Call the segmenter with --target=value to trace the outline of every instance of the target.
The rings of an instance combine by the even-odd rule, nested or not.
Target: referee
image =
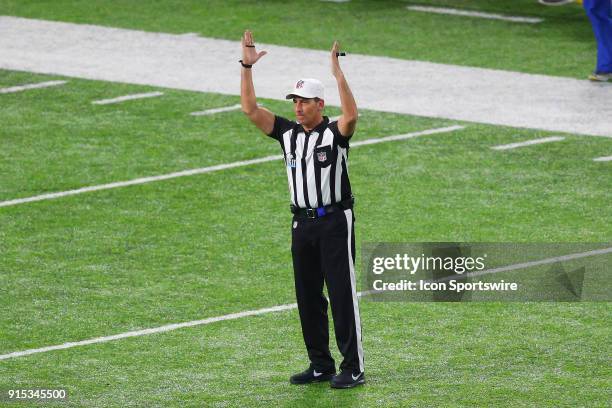
[[[293,100],[296,123],[257,106],[252,76],[252,67],[266,52],[256,52],[251,31],[246,30],[242,39],[241,100],[242,110],[259,129],[279,142],[284,155],[293,216],[291,245],[297,301],[303,336],[311,366],[304,371],[290,377],[290,383],[295,384],[329,381],[332,388],[349,388],[365,383],[361,329],[354,266],[355,250],[353,200],[348,173],[348,161],[349,141],[354,132],[358,116],[356,104],[338,61],[338,43],[334,42],[331,52],[332,73],[336,80],[341,101],[342,114],[336,122],[323,115],[324,103],[324,89],[322,83],[314,79],[299,79],[286,98]],[[343,357],[338,375],[329,348],[328,301],[323,294],[324,282],[327,287],[338,347]]]

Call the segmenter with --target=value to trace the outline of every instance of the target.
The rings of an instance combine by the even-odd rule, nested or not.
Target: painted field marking
[[[63,344],[9,353],[0,356],[0,360],[2,360],[51,351],[65,349],[93,344],[108,342],[121,339],[171,331],[187,327],[191,327],[208,324],[216,322],[236,319],[248,316],[253,316],[267,313],[276,312],[297,308],[297,303],[289,304],[259,309],[235,313],[193,321],[166,325],[154,328],[131,331],[109,336],[99,337],[81,341],[63,343]]]
[[[171,331],[183,328],[205,325],[217,322],[238,319],[243,317],[261,315],[265,314],[290,310],[297,308],[296,303],[282,305],[228,314],[220,316],[186,322],[170,324],[153,328],[131,331],[108,336],[99,337],[91,339],[32,349],[23,350],[0,355],[0,360],[5,360],[39,353],[113,341],[131,337],[135,337]],[[528,267],[548,264],[583,258],[591,256],[612,253],[612,247],[554,257],[530,262],[515,264],[470,274],[470,276],[477,276],[527,268]],[[380,291],[369,290],[356,293],[360,297],[375,293],[379,293]]]
[[[63,85],[69,81],[59,80],[57,81],[49,81],[24,85],[5,88],[0,88],[0,94],[4,94],[13,93],[19,92],[27,90],[44,88],[49,87]]]
[[[352,143],[352,147],[357,147],[361,146],[381,143],[404,140],[421,136],[447,132],[452,132],[458,130],[464,129],[464,126],[456,125],[447,127],[430,129],[428,130],[400,135],[395,135],[386,137],[378,138],[373,138],[360,141]]]
[[[407,9],[413,11],[426,12],[440,14],[473,17],[487,19],[500,20],[514,22],[534,24],[542,22],[544,20],[540,18],[513,16],[491,13],[473,11],[439,7],[417,6],[407,6]]]
[[[338,116],[333,116],[329,117],[329,122],[338,121],[339,119],[342,115],[336,115]],[[362,114],[360,113],[358,113],[358,117],[361,118],[362,116]]]
[[[60,192],[50,193],[0,202],[0,207],[6,207],[25,203],[52,199],[85,193],[143,184],[147,183],[212,172],[282,159],[282,155],[273,155],[249,160],[241,161],[182,171],[161,175],[140,178],[124,181],[86,187]],[[356,147],[364,145],[409,139],[419,136],[456,131],[465,127],[456,125],[452,126],[432,129],[400,135],[390,136],[381,138],[371,139],[353,143],[352,146]]]
[[[594,158],[593,161],[599,162],[603,162],[612,161],[612,156],[605,156],[607,157],[602,157]]]
[[[474,272],[470,272],[463,275],[467,278],[475,277],[509,271],[517,270],[560,262],[564,262],[587,257],[612,253],[612,247],[597,249],[584,252],[565,255],[539,260],[520,263],[505,266]],[[446,281],[452,279],[452,277],[444,277],[435,281]]]
[[[520,142],[502,145],[494,146],[490,149],[499,150],[507,150],[516,148],[520,147],[533,145],[558,141],[561,141],[565,139],[564,137],[556,136],[542,138],[530,140],[524,142]]]
[[[104,105],[124,102],[125,101],[141,99],[162,96],[164,92],[150,92],[148,93],[143,93],[127,95],[115,98],[92,101],[92,104],[100,105]]]
[[[241,109],[241,105],[239,104],[235,104],[237,105],[233,105],[225,107],[209,109],[207,110],[194,112],[190,113],[190,115],[195,116],[212,115],[213,114],[232,111],[240,110]]]
[[[527,128],[576,135],[612,137],[610,86],[596,86],[587,80],[427,62],[379,56],[369,56],[351,52],[343,65],[355,95],[359,95],[360,109],[481,123],[518,128]],[[240,49],[239,41],[122,29],[91,25],[55,22],[6,16],[0,16],[0,68],[80,78],[151,86],[151,90],[177,89],[237,96],[240,88],[236,86],[237,71],[226,67],[236,67],[235,56],[227,49]],[[311,77],[324,79],[324,86],[334,90],[336,85],[329,73],[328,65],[329,51],[289,47],[258,43],[269,54],[258,63],[257,97],[286,101],[287,86],[307,71]],[[337,92],[330,92],[325,101],[328,107],[342,105]],[[53,58],[47,58],[50,41],[54,44]],[[372,86],[372,72],[377,72],[376,86]],[[526,103],[524,95],[538,95]],[[406,89],[411,89],[410,98],[406,97]],[[585,94],[590,102],[584,103]]]
[[[51,199],[91,192],[130,186],[171,179],[181,177],[212,172],[232,168],[239,167],[276,160],[281,158],[281,156],[276,155],[261,158],[218,165],[176,172],[162,175],[139,178],[126,181],[116,182],[60,192],[50,193],[19,199],[0,202],[0,207],[10,206],[24,203]]]

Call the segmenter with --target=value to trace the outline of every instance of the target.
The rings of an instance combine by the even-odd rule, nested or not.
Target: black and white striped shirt
[[[299,208],[316,208],[329,205],[351,198],[352,194],[348,174],[348,161],[349,140],[352,135],[344,137],[339,133],[337,121],[330,122],[327,116],[323,117],[323,122],[307,133],[300,124],[276,115],[273,130],[269,136],[279,141],[284,155],[292,204]]]

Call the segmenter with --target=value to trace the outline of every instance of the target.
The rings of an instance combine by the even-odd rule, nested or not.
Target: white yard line
[[[236,105],[228,106],[227,107],[215,108],[202,111],[192,112],[191,115],[194,116],[212,115],[213,114],[232,111],[240,110],[241,109],[241,105],[237,104]]]
[[[0,202],[0,207],[5,207],[32,202],[52,199],[85,193],[137,185],[171,179],[181,177],[189,176],[240,167],[282,159],[282,155],[273,155],[260,158],[223,164],[171,173],[162,175],[152,176],[117,182],[80,188],[78,189],[52,193],[48,193],[35,196],[4,201]],[[366,140],[352,143],[352,147],[357,147],[364,145],[394,141],[403,140],[419,136],[450,132],[462,129],[465,127],[456,125],[454,126],[431,129],[406,134]]]
[[[511,16],[499,14],[474,11],[439,7],[417,6],[407,6],[407,10],[432,13],[438,14],[459,16],[480,18],[506,21],[522,23],[534,24],[542,22],[544,19],[539,18],[515,16]]]
[[[331,122],[339,120],[339,117],[340,119],[341,115],[336,115],[338,116],[333,116],[329,117],[329,121]],[[362,117],[362,114],[360,113],[359,112],[358,117]]]
[[[166,325],[153,328],[131,331],[108,336],[99,337],[86,340],[64,343],[62,344],[18,351],[0,355],[0,360],[3,360],[52,351],[118,340],[131,337],[136,337],[153,334],[171,331],[184,328],[204,325],[222,321],[238,319],[243,317],[261,315],[265,314],[290,310],[297,308],[297,303],[292,303],[265,308],[234,313],[210,318]],[[470,274],[469,276],[477,276],[527,268],[530,267],[554,263],[583,258],[596,255],[600,255],[612,252],[612,247],[603,249],[571,254],[529,262],[521,263]],[[380,291],[369,290],[356,293],[360,297],[371,294],[380,293]]]
[[[5,88],[0,88],[0,94],[4,94],[13,93],[19,92],[27,90],[44,88],[49,87],[58,86],[67,83],[67,81],[61,80],[55,81],[49,81],[31,84],[22,85],[20,86],[16,86]]]
[[[30,202],[46,200],[90,192],[105,190],[143,184],[187,176],[212,172],[239,167],[281,159],[281,156],[275,155],[249,160],[217,165],[154,176],[140,178],[124,181],[86,187],[60,192],[50,193],[24,198],[5,201],[0,202],[0,207],[11,206]]]
[[[0,355],[0,360],[2,360],[51,351],[71,348],[75,347],[108,342],[125,338],[134,337],[176,330],[187,327],[191,327],[213,323],[221,321],[237,319],[243,317],[259,315],[267,313],[277,312],[297,308],[296,303],[246,311],[198,320],[180,323],[166,325],[154,328],[132,331],[109,336],[99,337],[81,341],[72,342],[51,346],[14,352],[2,355]]]
[[[605,156],[607,157],[602,157],[594,158],[593,161],[599,162],[603,162],[612,161],[612,156]]]
[[[612,84],[593,84],[586,80],[505,71],[356,54],[350,53],[341,63],[360,108],[398,113],[576,134],[612,137]],[[239,95],[240,67],[235,57],[240,54],[240,42],[225,40],[66,23],[2,16],[0,22],[0,68],[159,87],[235,95]],[[296,48],[257,43],[258,48],[269,52],[257,64],[255,84],[258,97],[283,100],[297,78],[306,76],[320,79],[327,89],[326,102],[328,106],[339,106],[337,86],[329,70],[329,51]]]
[[[467,278],[475,277],[503,272],[523,269],[538,266],[551,264],[559,262],[564,262],[587,257],[612,253],[612,247],[583,252],[548,258],[540,260],[514,264],[496,268],[475,272],[466,273],[463,276]],[[438,282],[447,281],[453,279],[453,275],[436,280]]]
[[[536,139],[520,142],[508,144],[495,146],[491,147],[491,149],[498,150],[507,150],[527,146],[545,143],[560,141],[564,140],[564,137],[556,136],[549,137]]]
[[[114,98],[110,99],[107,99],[92,101],[92,104],[101,105],[120,103],[126,101],[141,99],[148,98],[163,96],[163,92],[150,92],[148,93],[144,93],[132,94]]]
[[[420,136],[428,135],[445,132],[452,132],[458,130],[464,129],[464,126],[455,125],[448,127],[431,129],[418,132],[411,133],[400,135],[389,136],[381,138],[372,138],[352,143],[351,146],[354,147],[389,142],[394,141],[399,141],[408,139]]]

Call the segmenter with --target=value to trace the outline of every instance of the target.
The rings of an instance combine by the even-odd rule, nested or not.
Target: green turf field
[[[367,386],[338,392],[323,384],[304,387],[289,386],[288,377],[307,365],[296,309],[0,361],[0,392],[12,388],[67,388],[70,400],[52,406],[146,407],[357,406],[447,406],[602,407],[610,403],[611,308],[609,303],[376,303],[363,298],[361,304]],[[287,184],[281,160],[217,172],[0,208],[0,355],[13,352],[294,302]],[[351,149],[350,169],[356,205],[357,267],[360,242],[482,241],[488,242],[611,242],[612,199],[610,162],[592,162],[593,157],[612,155],[612,139],[564,134],[565,141],[509,151],[492,151],[491,146],[550,136],[554,133],[362,110],[355,141],[460,124],[464,130]],[[0,70],[0,88],[57,79],[69,80],[64,86],[0,95],[0,201],[280,154],[277,143],[259,133],[239,111],[196,117],[188,113],[240,103],[237,97]],[[246,24],[269,43],[326,49],[333,35],[354,44],[354,52],[579,77],[591,70],[595,45],[580,7],[542,8],[533,1],[502,2],[488,1],[419,1],[516,15],[545,16],[547,22],[537,27],[404,13],[407,2],[355,2],[305,7],[311,2],[224,2],[204,8],[193,2],[156,2],[147,8],[134,1],[74,1],[24,2],[0,0],[0,15],[14,15],[169,32],[198,32],[203,35],[235,39]],[[165,96],[104,106],[91,105],[92,100],[150,91],[163,91]],[[365,21],[359,28],[343,19],[328,32],[321,24],[331,13]],[[270,110],[291,117],[292,106],[285,101],[261,100]],[[281,24],[299,15],[319,19],[316,26]],[[442,20],[456,36],[444,36],[434,29]]]

